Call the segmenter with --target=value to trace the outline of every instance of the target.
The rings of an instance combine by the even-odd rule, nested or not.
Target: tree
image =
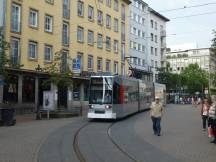
[[[68,87],[71,88],[72,86],[72,78],[73,74],[69,67],[69,64],[66,63],[65,60],[71,60],[72,63],[72,59],[67,56],[65,56],[63,50],[60,50],[54,54],[54,58],[53,63],[43,69],[43,71],[49,74],[49,78],[45,84],[50,82],[58,86]]]
[[[190,94],[194,94],[195,92],[199,92],[203,93],[203,89],[207,86],[208,86],[208,76],[207,72],[199,68],[198,64],[190,64],[189,66],[184,69],[181,73],[182,76],[184,80],[184,83],[187,87],[187,89]]]

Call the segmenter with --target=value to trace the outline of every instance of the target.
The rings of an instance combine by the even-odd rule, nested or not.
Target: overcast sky
[[[197,7],[180,10],[169,12],[159,12],[163,15],[169,18],[170,20],[171,21],[167,23],[167,45],[173,45],[187,43],[198,43],[198,47],[202,48],[203,47],[210,47],[211,43],[211,39],[213,38],[212,29],[216,29],[216,0],[144,0],[144,2],[148,3],[150,7],[151,7],[157,11],[161,11],[170,9],[181,8],[185,6],[187,7],[196,5],[200,5],[210,3],[215,3],[215,4],[208,5],[200,7]],[[214,14],[203,15],[201,16],[191,17],[179,19],[171,19],[173,18],[197,14],[209,13],[210,12],[215,12]]]

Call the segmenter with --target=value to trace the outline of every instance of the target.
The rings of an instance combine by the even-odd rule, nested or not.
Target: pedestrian
[[[163,111],[164,110],[163,105],[160,101],[159,97],[155,97],[155,101],[153,102],[152,103],[150,107],[150,114],[153,124],[153,130],[155,135],[160,136],[161,134],[161,119]]]
[[[207,99],[204,99],[203,104],[202,102],[201,112],[203,127],[203,131],[206,131],[206,126],[208,118],[208,114],[210,106]]]
[[[211,143],[216,143],[216,98],[215,98],[211,106],[210,105],[209,114],[208,125],[210,130],[209,131],[209,136],[210,138],[213,137],[213,140],[211,140]]]

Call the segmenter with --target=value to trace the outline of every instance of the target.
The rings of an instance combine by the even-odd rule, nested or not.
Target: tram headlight
[[[106,105],[105,107],[106,109],[110,109],[111,107],[111,105]]]
[[[94,105],[89,105],[89,108],[92,109],[94,108]]]

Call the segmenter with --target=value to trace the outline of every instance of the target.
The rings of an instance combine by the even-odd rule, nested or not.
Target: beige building
[[[129,68],[125,61],[125,57],[128,53],[128,13],[130,0],[90,0],[86,1],[82,0],[2,0],[0,3],[1,12],[0,10],[0,24],[3,28],[6,41],[10,42],[11,46],[9,54],[14,64],[23,65],[20,69],[10,69],[12,81],[0,87],[0,102],[9,101],[16,104],[20,108],[26,109],[33,112],[38,102],[41,107],[43,103],[43,91],[47,90],[53,92],[55,97],[55,109],[60,108],[69,109],[76,105],[88,100],[88,83],[89,77],[92,73],[103,72],[108,72],[115,74],[125,75],[125,71]],[[49,76],[42,71],[38,72],[41,68],[47,67],[52,64],[54,60],[54,54],[61,51],[62,62],[64,66],[63,69],[67,66],[74,72],[72,80],[73,84],[73,88],[69,90],[67,87],[61,88],[53,84],[45,88],[41,85]]]

